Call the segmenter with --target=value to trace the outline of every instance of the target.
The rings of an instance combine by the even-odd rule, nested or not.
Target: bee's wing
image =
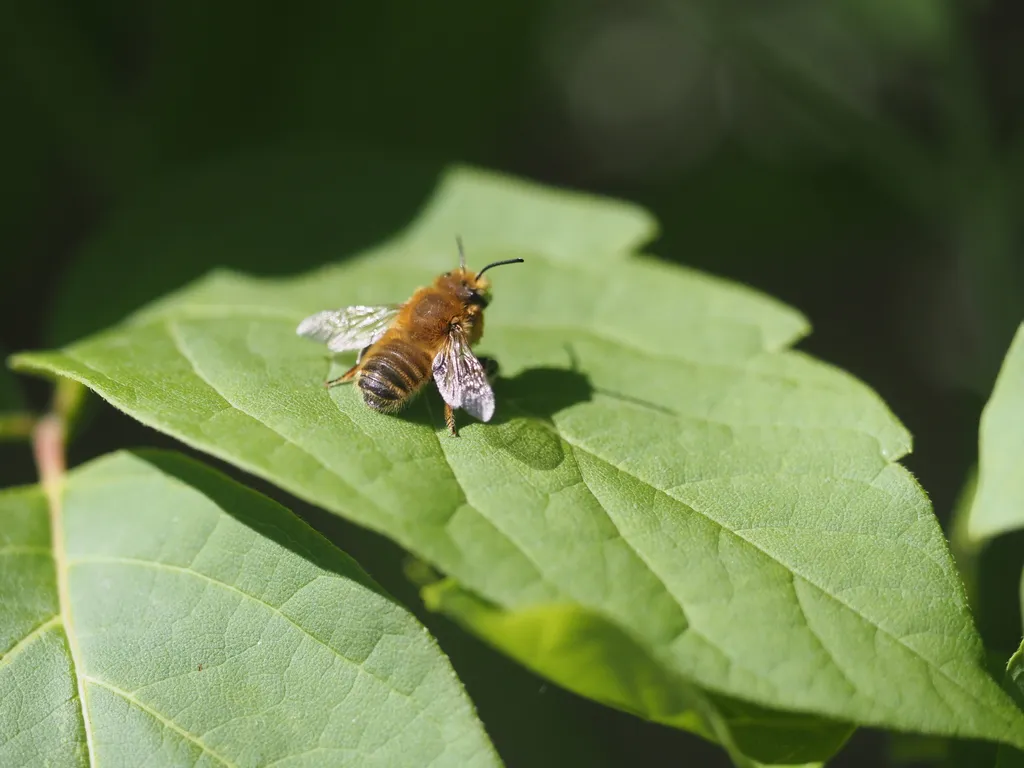
[[[320,312],[304,319],[299,325],[296,331],[298,335],[326,342],[330,351],[339,352],[363,349],[376,341],[385,333],[400,310],[399,305],[387,305],[367,306],[358,305],[340,309]]]
[[[463,409],[479,420],[486,422],[492,417],[495,406],[494,396],[483,367],[471,350],[464,334],[461,330],[455,329],[449,335],[433,362],[433,377],[444,401],[453,408]]]

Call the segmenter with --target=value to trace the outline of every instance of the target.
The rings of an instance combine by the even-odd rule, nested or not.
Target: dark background
[[[0,10],[3,180],[0,203],[0,352],[62,344],[115,322],[130,310],[218,265],[285,275],[343,257],[384,237],[412,218],[446,163],[467,162],[642,203],[660,219],[663,233],[650,249],[659,256],[750,284],[805,311],[816,329],[801,347],[858,375],[879,391],[916,437],[908,465],[926,488],[947,531],[959,491],[976,458],[978,417],[1015,328],[1024,316],[1024,7],[1012,0],[506,0],[449,2],[308,0],[274,5],[200,0],[17,0]],[[432,617],[424,617],[449,652],[508,765],[725,765],[723,756],[697,739],[606,710],[543,683]],[[985,550],[970,599],[994,661],[1005,660],[1021,638],[1018,591],[1024,540],[1010,535]],[[414,608],[416,595],[401,576],[401,554],[387,542],[285,498]],[[124,445],[171,445],[170,441],[93,402],[71,453],[74,463]],[[835,764],[940,763],[944,745],[860,731]],[[26,446],[0,443],[0,486],[34,479]],[[31,408],[45,408],[48,388],[25,380],[17,396],[0,380],[0,405],[20,395]],[[953,760],[981,760],[968,744]]]

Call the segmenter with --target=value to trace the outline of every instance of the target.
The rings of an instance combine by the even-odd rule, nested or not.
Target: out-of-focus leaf
[[[135,194],[71,263],[59,287],[47,335],[51,343],[62,344],[117,322],[132,310],[216,268],[232,267],[267,275],[289,274],[344,257],[388,236],[409,219],[427,198],[442,165],[419,156],[360,151],[281,149],[274,152],[240,153],[195,171],[169,179]]]
[[[897,3],[891,3],[886,0],[841,0],[828,7],[851,22],[850,27],[861,30],[880,43],[907,54],[920,54],[943,55],[947,52],[942,48],[947,43],[952,25],[955,21],[950,12],[951,4],[929,0],[907,0]]]
[[[23,408],[24,404],[18,385],[12,373],[5,368],[0,368],[0,414],[19,410]],[[6,356],[2,347],[0,347],[0,355]]]
[[[209,5],[167,4],[160,14],[161,45],[152,47],[146,90],[139,96],[171,157],[206,155],[241,145],[259,145],[286,135],[303,141],[428,147],[447,157],[491,157],[507,149],[525,73],[530,65],[535,20],[549,5],[545,0],[482,5],[472,0],[450,0],[446,3],[425,5],[405,2],[343,3],[300,2],[283,15],[270,6],[249,6],[246,11],[246,35],[238,36],[238,8],[229,4]]]
[[[411,557],[392,541],[292,497],[292,509],[349,554],[396,600],[409,608],[437,640],[473,702],[495,747],[508,766],[528,766],[532,768],[559,768],[574,763],[594,768],[611,768],[623,765],[623,756],[616,754],[616,747],[629,749],[632,739],[615,739],[622,728],[653,732],[677,750],[701,749],[720,758],[713,746],[697,743],[685,733],[666,733],[667,729],[633,722],[630,717],[609,712],[594,703],[548,682],[467,632],[444,615],[427,610],[420,598],[421,585],[435,581],[438,576],[425,564]],[[248,479],[259,486],[270,485],[253,477]],[[284,496],[277,488],[270,486],[267,492]]]
[[[698,714],[697,694],[686,681],[666,676],[666,670],[628,632],[578,605],[542,605],[506,612],[493,608],[451,582],[439,582],[424,588],[424,599],[429,608],[448,614],[491,644],[537,672],[570,689],[611,706],[659,722],[692,731],[712,740],[716,738]],[[849,725],[826,721],[816,717],[763,710],[743,702],[708,695],[699,705],[713,709],[723,720],[741,753],[766,764],[800,764],[827,759],[840,749],[853,730]]]
[[[1024,325],[1020,325],[1004,361],[990,399],[983,412],[980,429],[978,481],[967,524],[967,533],[972,539],[983,540],[1024,526],[1024,403]]]
[[[24,410],[24,402],[18,385],[13,375],[5,368],[0,368],[0,441],[11,439],[24,439],[29,435],[33,422],[32,416]],[[5,353],[0,347],[0,356]]]
[[[1018,649],[1011,657],[1008,662],[1006,670],[1006,686],[1015,700],[1022,709],[1024,709],[1024,640]]]
[[[500,763],[445,657],[419,623],[377,587],[351,560],[279,505],[178,454],[121,454],[107,456],[69,474],[58,504],[51,506],[37,487],[0,493],[0,765],[175,765],[496,765]]]
[[[569,606],[627,633],[665,675],[715,695],[829,720],[935,734],[1024,744],[1024,718],[984,668],[981,645],[943,536],[923,492],[897,462],[911,447],[908,433],[870,389],[837,369],[786,348],[807,331],[806,321],[795,311],[744,287],[628,254],[653,232],[644,212],[464,170],[448,176],[423,218],[397,238],[346,263],[291,280],[259,280],[222,272],[148,307],[119,326],[55,352],[20,355],[19,368],[78,379],[137,419],[280,485],[284,489],[389,536],[500,611],[517,613],[544,605]],[[504,376],[496,383],[497,416],[486,426],[462,418],[461,439],[447,437],[432,390],[401,417],[386,417],[365,408],[353,387],[325,391],[321,382],[352,364],[348,357],[330,363],[324,348],[295,337],[295,325],[308,313],[349,304],[401,301],[418,285],[455,264],[454,247],[441,244],[440,230],[475,233],[465,241],[472,264],[521,255],[528,263],[494,272],[495,292],[482,351],[498,355]],[[621,250],[595,250],[595,232]]]
[[[941,765],[948,754],[948,740],[941,738],[902,733],[890,734],[887,754],[894,765],[908,765],[915,766],[919,764],[932,765]]]
[[[1009,660],[1006,669],[1005,686],[1020,708],[1024,711],[1024,640]],[[1000,748],[995,768],[1024,768],[1024,750],[1013,748],[1005,745]],[[1022,575],[1021,589],[1022,611],[1024,613],[1024,575]]]

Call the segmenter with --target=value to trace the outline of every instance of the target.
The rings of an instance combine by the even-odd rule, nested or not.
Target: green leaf
[[[627,712],[698,733],[711,741],[717,740],[713,726],[725,727],[736,751],[766,764],[803,763],[827,759],[841,748],[853,730],[848,725],[825,721],[819,718],[764,710],[740,701],[703,694],[686,680],[665,675],[667,671],[631,634],[592,612],[572,604],[531,606],[518,611],[503,611],[490,606],[448,580],[424,588],[424,600],[429,608],[450,615],[480,637],[534,671],[584,695]]]
[[[967,524],[967,532],[970,538],[978,541],[1024,527],[1024,474],[1020,470],[1021,461],[1024,457],[1024,323],[1019,327],[1004,361],[991,396],[983,412],[980,429],[978,481]]]
[[[1024,710],[1024,640],[1016,652],[1012,655],[1007,664],[1005,685],[1019,705]]]
[[[117,454],[104,457],[69,474],[57,508],[50,508],[41,489],[27,487],[0,495],[0,765],[263,765],[280,761],[293,765],[496,765],[499,761],[447,661],[425,630],[345,556],[279,505],[178,454]]]
[[[437,268],[446,270],[451,266],[453,233],[459,233],[468,244],[484,245],[491,250],[532,253],[542,244],[545,257],[571,263],[583,261],[591,263],[608,258],[617,258],[651,240],[657,233],[657,224],[651,215],[639,207],[594,196],[566,192],[504,176],[455,171],[443,179],[439,189],[406,235],[419,249],[435,249],[442,257]]]
[[[395,540],[497,611],[516,613],[542,606],[570,606],[625,633],[667,679],[765,708],[915,732],[1024,743],[1024,718],[983,667],[982,650],[949,550],[924,494],[898,461],[910,448],[910,435],[872,391],[848,374],[787,348],[808,330],[800,314],[746,287],[625,253],[652,235],[650,218],[630,206],[547,191],[508,179],[461,169],[449,175],[421,220],[397,238],[348,262],[291,280],[254,279],[221,271],[141,311],[120,326],[58,351],[17,356],[14,363],[23,370],[78,379],[133,417]],[[480,425],[461,415],[461,438],[445,435],[437,393],[431,390],[399,418],[366,409],[353,388],[323,389],[322,381],[352,365],[350,355],[331,361],[324,348],[294,336],[297,321],[314,311],[348,304],[398,301],[455,261],[454,234],[471,232],[465,242],[472,265],[519,254],[527,264],[498,270],[481,353],[496,354],[502,366],[494,421]],[[595,690],[584,669],[571,684],[583,693]],[[635,711],[657,720],[654,706]]]
[[[1019,648],[1010,658],[1007,665],[1004,685],[1024,712],[1024,639]],[[1024,750],[1001,746],[998,753],[996,768],[1024,768]],[[1024,603],[1024,576],[1022,576],[1021,591],[1022,603]]]
[[[955,22],[950,6],[925,0],[910,0],[898,4],[888,3],[883,0],[844,0],[828,10],[842,9],[836,15],[842,17],[840,23],[846,21],[853,30],[905,53],[949,55],[944,46],[949,46],[950,32]]]

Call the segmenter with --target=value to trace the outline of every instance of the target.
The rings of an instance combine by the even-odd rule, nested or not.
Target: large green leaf
[[[818,730],[844,734],[836,721],[1024,744],[1024,718],[983,668],[980,643],[942,534],[923,492],[897,461],[910,449],[910,436],[872,391],[846,373],[786,348],[808,330],[800,314],[747,288],[627,253],[652,235],[653,224],[641,210],[467,171],[450,174],[420,220],[391,242],[340,265],[291,280],[254,279],[222,271],[145,309],[120,326],[55,352],[20,355],[14,362],[20,369],[79,379],[135,418],[278,484],[293,493],[395,539],[494,610],[535,618],[547,606],[567,607],[629,639],[639,656],[623,668],[653,664],[664,673],[643,678],[655,690],[615,703],[652,719],[688,726],[690,715],[635,703],[678,700],[678,685],[694,683],[715,696],[800,715],[778,717],[783,742],[814,720]],[[384,417],[364,407],[353,388],[323,389],[322,380],[352,364],[348,355],[331,362],[323,348],[294,336],[303,315],[352,302],[394,302],[453,263],[456,233],[463,233],[472,264],[520,254],[528,263],[494,272],[495,298],[481,350],[499,356],[504,376],[495,385],[498,407],[492,424],[462,423],[461,439],[445,435],[438,396],[432,391],[401,417]],[[767,727],[761,747],[743,746],[755,758],[784,758]],[[596,696],[588,668],[580,664],[564,685]],[[561,612],[551,610],[551,632],[567,625]],[[534,642],[537,625],[507,641]]]
[[[981,540],[1024,527],[1024,474],[1021,470],[1021,463],[1024,458],[1024,323],[1019,328],[1003,363],[990,399],[983,412],[980,429],[978,479],[967,523],[967,533],[971,539]]]
[[[0,501],[0,765],[268,765],[497,765],[498,759],[445,657],[419,623],[379,589],[352,561],[279,505],[192,461],[174,454],[118,454],[105,457],[69,474],[60,503],[53,509],[37,487],[5,491]]]

